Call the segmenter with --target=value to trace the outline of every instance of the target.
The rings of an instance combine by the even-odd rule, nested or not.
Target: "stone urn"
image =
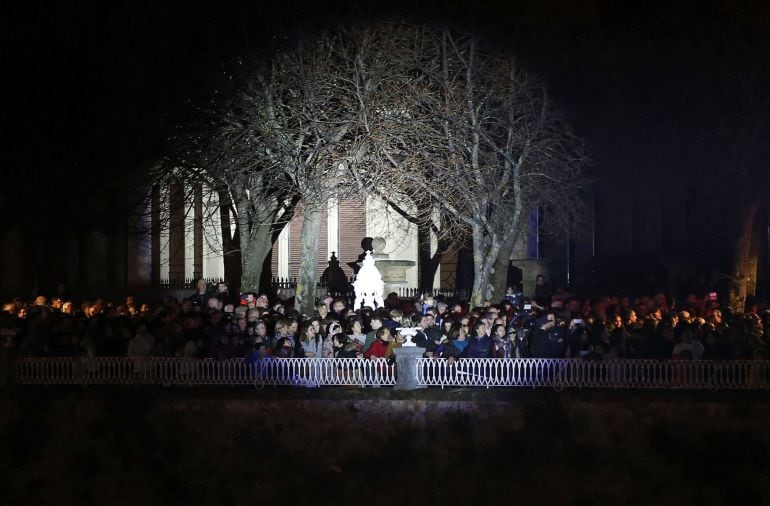
[[[374,258],[376,266],[380,272],[385,286],[385,294],[392,292],[399,293],[399,289],[408,287],[406,277],[407,270],[415,266],[416,262],[409,260],[404,260],[390,259],[389,255],[385,253],[386,249],[386,240],[381,237],[375,237],[372,241],[372,257]]]

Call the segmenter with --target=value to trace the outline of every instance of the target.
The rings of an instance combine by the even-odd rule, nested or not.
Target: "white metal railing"
[[[223,360],[153,357],[74,357],[70,358],[21,358],[16,361],[15,378],[17,384],[131,384],[164,385],[256,385],[329,386],[346,385],[369,386],[394,386],[397,380],[395,368],[382,359],[269,358],[248,363],[242,359]],[[425,386],[456,387],[488,387],[617,388],[657,389],[666,388],[697,389],[770,389],[770,361],[746,361],[628,360],[597,361],[574,359],[462,359],[452,362],[444,359],[416,358],[417,384]]]
[[[21,358],[16,361],[16,384],[148,384],[171,385],[264,385],[323,386],[334,385],[387,386],[395,384],[394,368],[388,365],[385,360],[302,358],[268,358],[249,363],[241,359],[222,360],[156,357],[75,357],[71,358]]]
[[[770,361],[747,361],[627,360],[596,361],[576,359],[462,359],[452,362],[442,359],[420,358],[418,366],[418,383],[430,386],[533,387],[575,388],[702,389],[770,389]]]

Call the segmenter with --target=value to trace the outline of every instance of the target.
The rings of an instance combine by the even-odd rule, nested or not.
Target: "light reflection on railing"
[[[351,385],[360,386],[392,386],[396,384],[396,369],[383,359],[266,358],[250,362],[240,359],[223,360],[158,357],[73,357],[69,358],[19,358],[16,363],[15,383],[22,385],[92,384],[301,386],[310,387]],[[660,389],[770,389],[770,361],[753,361],[621,360],[597,361],[574,359],[475,359],[465,358],[454,361],[430,358],[417,358],[417,385],[451,387],[518,387]]]

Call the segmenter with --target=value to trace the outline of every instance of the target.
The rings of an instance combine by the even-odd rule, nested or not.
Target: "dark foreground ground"
[[[515,504],[743,505],[770,504],[770,401],[766,394],[752,392],[485,390],[428,390],[398,393],[389,389],[307,389],[92,387],[19,387],[0,391],[0,505],[63,505],[284,504],[288,505]]]

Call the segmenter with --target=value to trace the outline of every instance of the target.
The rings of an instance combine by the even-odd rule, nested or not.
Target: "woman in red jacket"
[[[391,339],[390,328],[383,326],[376,331],[376,336],[377,338],[363,355],[365,359],[370,359],[378,357],[388,358],[388,345]]]

